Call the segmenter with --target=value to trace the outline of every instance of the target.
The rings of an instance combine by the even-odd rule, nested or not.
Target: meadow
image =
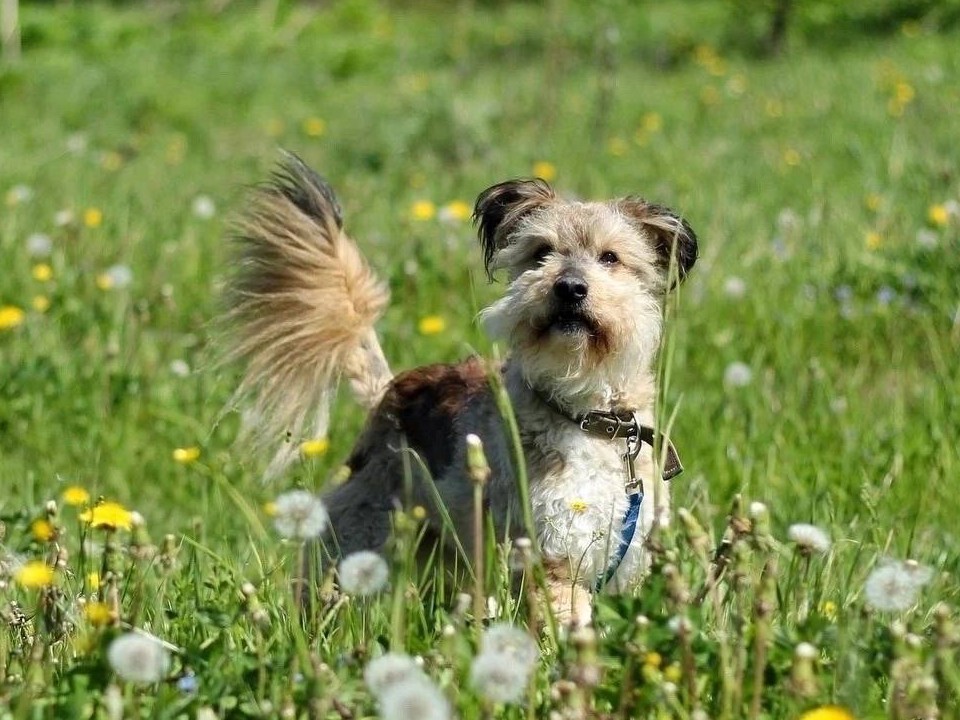
[[[829,2],[807,3],[780,57],[762,57],[745,37],[754,28],[721,0],[392,3],[363,0],[316,2],[23,3],[23,57],[0,73],[0,718],[232,718],[495,717],[824,720],[960,718],[958,474],[960,470],[960,148],[960,37],[933,5],[882,28]],[[329,179],[340,194],[348,228],[390,286],[393,302],[379,331],[393,368],[496,352],[474,318],[503,288],[486,281],[469,215],[477,192],[507,177],[541,175],[566,194],[602,198],[636,193],[680,210],[700,236],[701,258],[667,311],[668,337],[662,356],[662,409],[687,470],[672,483],[676,521],[649,541],[653,572],[637,596],[599,598],[594,629],[570,633],[546,622],[532,592],[515,593],[505,576],[519,561],[530,589],[537,585],[535,551],[489,545],[479,604],[420,576],[411,561],[419,531],[417,513],[399,516],[384,584],[341,592],[325,581],[304,620],[291,585],[304,545],[277,518],[277,502],[292,490],[320,491],[336,474],[364,418],[344,396],[328,437],[302,445],[302,459],[281,481],[262,483],[263,462],[235,443],[240,417],[228,408],[238,369],[218,363],[219,290],[229,262],[225,236],[251,185],[267,178],[280,148],[294,150]],[[369,677],[391,660],[395,677]]]

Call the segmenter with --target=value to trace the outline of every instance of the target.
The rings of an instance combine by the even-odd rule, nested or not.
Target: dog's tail
[[[295,155],[287,154],[269,182],[255,190],[249,207],[236,224],[234,266],[227,284],[228,360],[242,360],[245,369],[233,403],[244,406],[244,437],[260,449],[281,444],[266,472],[268,480],[281,472],[295,456],[303,439],[324,437],[328,428],[330,403],[340,376],[347,376],[360,403],[369,408],[378,403],[392,376],[373,327],[388,303],[388,291],[368,266],[354,242],[343,232],[342,211],[331,187]]]

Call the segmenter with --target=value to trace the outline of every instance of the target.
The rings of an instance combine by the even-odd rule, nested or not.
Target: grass
[[[797,37],[786,58],[760,61],[730,45],[722,2],[600,3],[385,4],[353,0],[328,7],[278,2],[182,5],[26,4],[22,10],[24,61],[0,71],[0,190],[1,316],[14,326],[0,331],[0,468],[3,563],[0,705],[1,717],[365,717],[378,711],[360,676],[367,661],[386,648],[414,653],[464,717],[589,716],[790,718],[834,702],[860,718],[958,716],[957,637],[949,625],[958,597],[957,472],[960,227],[955,122],[960,64],[956,32],[917,22],[884,36],[854,36],[840,46]],[[473,611],[419,595],[404,557],[417,534],[415,518],[402,519],[391,590],[378,598],[328,598],[302,628],[289,587],[298,547],[277,537],[263,505],[293,486],[318,489],[334,474],[363,419],[347,402],[338,409],[326,453],[305,460],[277,487],[262,486],[257,462],[234,445],[237,417],[221,417],[237,376],[215,365],[214,329],[228,218],[277,159],[277,146],[294,149],[331,179],[341,195],[350,229],[390,285],[394,302],[380,331],[395,369],[492,350],[473,318],[501,289],[485,282],[469,223],[442,217],[444,207],[506,177],[554,170],[561,191],[599,197],[638,193],[681,210],[701,237],[702,257],[671,311],[665,403],[687,471],[674,485],[675,507],[688,509],[698,524],[678,522],[653,548],[655,571],[638,597],[601,599],[595,635],[541,639],[542,658],[524,704],[490,707],[469,687],[469,667],[477,646]],[[105,655],[109,640],[129,626],[145,629],[177,649],[163,681],[137,688],[116,678]],[[914,559],[935,573],[908,610],[880,613],[865,601],[864,581],[883,558]],[[139,511],[147,524],[130,532],[91,529],[62,498],[72,485]],[[527,612],[504,580],[506,550],[490,549],[486,587],[499,601],[499,618],[523,624]],[[833,537],[830,552],[805,558],[785,537],[788,525],[814,522]],[[14,567],[30,559],[59,560],[56,585],[36,591],[11,580]],[[712,553],[726,533],[732,549],[718,592],[709,591]],[[130,285],[109,287],[102,274],[117,264],[132,270]],[[51,237],[50,257],[31,257],[27,239],[38,232]],[[77,602],[104,601],[113,615],[99,624]],[[815,662],[794,659],[800,641],[817,646]],[[734,362],[747,365],[749,383],[730,382]],[[200,196],[214,202],[213,218],[194,211]],[[55,537],[32,523],[46,517]]]

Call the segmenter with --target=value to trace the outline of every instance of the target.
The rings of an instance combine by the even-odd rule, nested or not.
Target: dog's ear
[[[544,206],[557,197],[553,190],[546,181],[538,178],[509,180],[492,186],[483,191],[477,199],[473,215],[473,222],[477,227],[479,239],[483,250],[484,263],[488,276],[492,276],[491,264],[496,252],[509,244],[508,238],[522,218],[535,210]]]
[[[696,234],[686,221],[667,207],[649,203],[639,197],[628,197],[618,202],[619,209],[645,232],[651,236],[661,270],[668,277],[669,289],[673,288],[685,279],[698,258],[698,242]]]

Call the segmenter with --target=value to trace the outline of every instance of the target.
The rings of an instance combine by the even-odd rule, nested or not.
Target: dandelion
[[[461,200],[455,200],[444,205],[439,212],[438,218],[445,222],[463,222],[471,217],[473,210],[469,204]]]
[[[854,716],[850,712],[843,708],[838,706],[824,706],[806,712],[800,716],[799,720],[856,720]]]
[[[577,514],[583,513],[589,508],[589,504],[586,500],[579,498],[575,498],[569,501],[568,506],[570,510]]]
[[[753,378],[753,372],[749,365],[740,361],[736,361],[728,365],[724,371],[723,382],[726,387],[735,388],[744,387],[750,384]]]
[[[302,129],[305,135],[315,138],[324,135],[326,131],[326,124],[323,119],[316,117],[309,117],[302,122]]]
[[[524,698],[529,678],[529,669],[518,667],[510,657],[497,653],[482,653],[472,660],[470,672],[470,684],[482,697],[491,702],[509,704],[518,703]]]
[[[20,184],[13,187],[6,193],[6,202],[7,206],[11,207],[28,202],[33,198],[33,190],[28,186]]]
[[[450,704],[441,691],[431,682],[425,679],[415,679],[395,684],[382,694],[380,700],[381,720],[408,720],[413,717],[422,720],[448,720],[451,716]]]
[[[507,656],[521,669],[531,670],[539,658],[539,648],[535,640],[525,630],[506,623],[495,623],[487,628],[481,637],[480,649],[482,654],[493,654]]]
[[[645,653],[643,661],[644,666],[654,669],[658,669],[662,664],[662,656],[658,653],[654,651]]]
[[[34,265],[31,272],[33,278],[39,282],[47,282],[53,278],[53,271],[50,265],[45,263],[39,263]]]
[[[97,601],[92,601],[85,604],[83,610],[84,617],[89,623],[95,627],[103,627],[111,623],[114,618],[114,614],[109,605],[105,603]]]
[[[120,635],[112,641],[108,649],[107,658],[111,667],[120,678],[135,683],[147,684],[158,682],[164,678],[170,667],[169,652],[159,639],[145,634],[131,632]]]
[[[387,564],[383,558],[377,553],[369,551],[359,551],[347,555],[340,563],[338,571],[340,586],[344,592],[348,594],[364,596],[379,593],[386,585],[389,574]]]
[[[445,319],[439,315],[429,315],[420,319],[418,326],[418,330],[421,335],[430,336],[440,334],[445,330],[446,324]]]
[[[37,589],[49,586],[53,584],[55,580],[55,573],[54,568],[42,561],[34,560],[23,564],[14,570],[13,577],[16,582],[23,587],[29,589]]]
[[[363,675],[365,683],[373,695],[380,696],[395,685],[401,683],[416,679],[425,679],[423,672],[413,657],[404,654],[391,652],[380,656],[370,661],[365,668]]]
[[[276,512],[274,519],[275,528],[282,536],[288,538],[308,539],[317,537],[326,529],[329,519],[327,511],[321,500],[311,493],[303,490],[294,490],[281,495],[275,500]]]
[[[866,208],[872,212],[877,212],[880,208],[882,204],[882,196],[877,193],[868,193],[864,199],[864,204]]]
[[[79,519],[94,528],[110,530],[130,530],[133,524],[132,519],[132,513],[123,506],[117,502],[107,501],[99,504],[81,513]]]
[[[195,446],[191,446],[189,447],[183,447],[175,448],[172,453],[173,459],[178,463],[184,465],[191,464],[200,458],[201,452],[200,448]]]
[[[557,169],[555,165],[548,161],[536,161],[532,167],[532,174],[536,177],[540,178],[548,182],[555,180],[557,176]]]
[[[50,301],[48,297],[43,295],[36,295],[31,300],[31,307],[36,311],[40,313],[46,312],[50,306]]]
[[[877,231],[868,231],[864,237],[864,243],[867,249],[873,251],[877,250],[882,245],[882,237]]]
[[[433,202],[426,200],[418,200],[411,207],[410,214],[413,219],[419,221],[428,221],[433,219],[436,215],[436,207]]]
[[[929,207],[928,212],[928,219],[931,224],[937,227],[945,227],[949,221],[950,214],[946,206],[942,204],[934,204]]]
[[[33,521],[30,527],[31,535],[37,542],[44,543],[48,542],[57,536],[57,531],[54,525],[48,520],[44,518],[40,518]]]
[[[788,529],[787,534],[788,538],[798,546],[802,553],[808,554],[813,552],[822,553],[828,552],[831,546],[831,541],[827,533],[819,527],[811,524],[800,523],[791,525]]]
[[[329,441],[325,438],[317,438],[305,441],[300,446],[300,450],[304,457],[320,457],[327,453],[329,446]]]
[[[73,506],[80,506],[88,504],[90,500],[90,494],[85,488],[75,485],[67,487],[63,492],[61,497],[65,504]]]
[[[641,126],[644,131],[651,134],[656,133],[661,131],[663,126],[663,120],[660,113],[651,111],[644,114],[641,119]]]
[[[275,517],[277,513],[277,505],[275,501],[269,501],[263,504],[263,512],[269,517]]]
[[[25,315],[24,311],[17,306],[7,305],[5,306],[0,306],[0,331],[13,329],[23,323]]]
[[[92,591],[98,591],[101,586],[101,577],[99,573],[95,571],[87,574],[86,579],[86,584],[88,588]]]
[[[838,614],[838,606],[834,601],[828,600],[821,603],[818,609],[821,615],[828,620],[832,622],[836,621]]]
[[[663,676],[666,681],[674,683],[678,683],[682,677],[682,672],[678,663],[672,663],[664,669]]]
[[[746,292],[746,283],[742,278],[735,276],[731,276],[725,280],[723,288],[725,295],[734,299],[739,299],[745,296]]]
[[[783,154],[783,163],[789,167],[794,167],[799,165],[801,161],[801,155],[795,148],[787,148]]]
[[[83,214],[83,224],[89,228],[97,228],[101,226],[103,219],[103,213],[99,208],[91,207],[85,210]]]
[[[63,209],[56,212],[53,219],[54,223],[57,227],[64,227],[72,224],[75,218],[72,210],[68,209]]]
[[[96,284],[100,289],[105,291],[115,289],[121,289],[129,286],[133,278],[133,272],[129,267],[121,264],[117,264],[110,267],[96,278]]]
[[[192,211],[195,216],[201,219],[211,219],[216,213],[216,207],[214,201],[209,197],[205,195],[199,195],[193,200],[192,207]]]
[[[917,244],[922,248],[927,249],[934,249],[939,243],[939,237],[937,233],[926,228],[923,228],[917,231],[916,240]]]
[[[866,581],[864,588],[865,603],[870,607],[881,612],[889,612],[906,610],[916,602],[920,589],[930,581],[933,575],[932,570],[913,561],[909,560],[904,562],[894,561],[885,562],[871,572]]]
[[[52,250],[52,241],[50,237],[43,233],[33,233],[26,239],[26,248],[27,252],[31,257],[38,258],[49,256]]]
[[[188,363],[182,359],[176,359],[170,362],[169,369],[174,376],[182,378],[190,376],[191,369]]]

